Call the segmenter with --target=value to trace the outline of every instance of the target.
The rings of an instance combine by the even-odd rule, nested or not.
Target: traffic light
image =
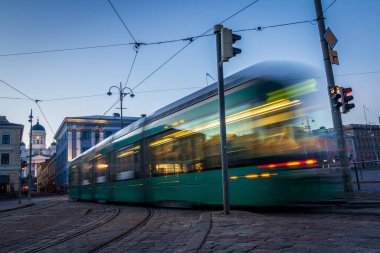
[[[242,52],[241,49],[232,47],[234,46],[232,45],[237,41],[241,39],[240,35],[233,34],[231,29],[226,28],[222,28],[221,33],[221,47],[222,61],[225,62],[229,61],[229,59],[233,57]]]
[[[343,113],[347,113],[348,112],[353,108],[355,107],[355,104],[349,104],[350,101],[353,100],[354,97],[352,95],[348,95],[352,92],[352,88],[350,87],[347,88],[341,87],[341,92],[343,105],[342,110],[343,108]]]
[[[21,164],[21,169],[24,170],[27,166],[27,162],[26,161],[22,161]]]
[[[342,97],[342,95],[340,93],[341,87],[337,86],[334,86],[334,87],[330,89],[330,94],[333,100],[333,105],[335,108],[339,110],[340,108],[343,104],[340,100]]]

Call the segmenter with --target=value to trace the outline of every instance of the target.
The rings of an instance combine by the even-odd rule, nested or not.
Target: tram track
[[[67,236],[66,236],[59,238],[54,238],[49,241],[44,241],[43,245],[24,251],[21,250],[21,252],[26,252],[30,253],[43,251],[53,247],[60,244],[67,242],[72,239],[78,237],[96,229],[110,222],[116,218],[120,213],[120,209],[118,208],[113,208],[112,214],[107,217],[101,218],[99,222],[95,222],[92,224],[83,227],[82,225],[80,229],[75,229],[70,231],[66,231]]]
[[[130,229],[124,232],[110,240],[109,240],[98,247],[92,250],[92,252],[100,252],[105,249],[117,242],[130,235],[138,230],[144,226],[151,220],[154,215],[154,209],[152,208],[148,208],[148,213],[146,217],[140,222],[134,226]]]

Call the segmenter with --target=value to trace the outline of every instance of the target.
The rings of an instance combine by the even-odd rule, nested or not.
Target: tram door
[[[86,200],[92,200],[94,196],[94,179],[93,175],[94,171],[92,162],[87,162],[81,166],[81,190],[80,195],[81,193],[81,199]]]

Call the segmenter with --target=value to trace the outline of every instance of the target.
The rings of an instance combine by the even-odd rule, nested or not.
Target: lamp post
[[[304,121],[306,121],[305,130],[306,129],[308,133],[311,133],[311,128],[310,121],[309,121],[310,119],[313,124],[316,121],[313,118],[307,115],[306,116],[303,120],[302,118],[301,125],[304,125],[305,124]]]
[[[32,176],[31,176],[32,158],[32,118],[33,120],[32,109],[29,117],[30,127],[30,131],[29,140],[30,138],[29,147],[29,158],[28,175],[28,199],[30,202],[31,198],[31,182]]]
[[[120,81],[120,87],[114,86],[112,86],[110,87],[108,92],[107,95],[111,96],[112,94],[111,90],[112,88],[116,88],[119,92],[119,93],[120,99],[119,97],[120,102],[121,118],[121,130],[123,127],[123,100],[124,96],[129,95],[133,98],[135,96],[132,90],[133,89],[131,89],[127,87],[122,88],[122,84]],[[130,91],[129,92],[125,92],[126,89]]]

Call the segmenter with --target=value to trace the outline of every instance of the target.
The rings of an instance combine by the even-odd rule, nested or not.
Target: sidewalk
[[[21,198],[21,202],[19,205],[18,199],[14,199],[0,200],[0,213],[17,209],[19,209],[31,206],[35,204],[33,199],[32,198],[29,202],[27,198],[23,198],[22,200]]]
[[[253,209],[248,211],[232,210],[229,216],[224,215],[222,211],[216,211],[203,213],[198,222],[198,231],[187,244],[182,252],[259,252],[263,253],[286,252],[380,252],[380,191],[361,191],[350,193],[345,195],[341,204],[327,204],[304,206],[287,210],[274,210],[266,211]]]

